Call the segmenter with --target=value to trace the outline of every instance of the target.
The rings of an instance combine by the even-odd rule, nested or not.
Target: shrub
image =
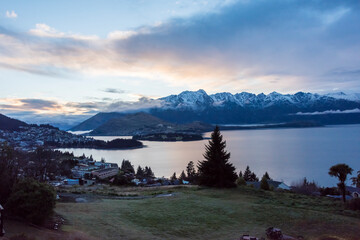
[[[135,185],[131,182],[134,177],[133,174],[126,174],[122,171],[120,171],[114,178],[113,184],[116,185]]]
[[[320,190],[321,196],[332,195],[340,195],[340,192],[338,188],[337,187],[333,187],[331,188],[327,187],[325,188],[321,188]]]
[[[236,184],[239,186],[246,186],[246,182],[244,178],[243,177],[239,177],[238,179],[237,177]]]
[[[293,183],[292,190],[295,192],[300,194],[311,195],[317,192],[319,192],[319,188],[317,184],[313,181],[311,182],[304,178],[304,179],[299,181],[295,183]]]
[[[55,189],[54,191],[53,187],[45,183],[41,183],[33,179],[24,179],[15,184],[13,191],[8,200],[6,204],[6,207],[13,215],[21,217],[33,223],[37,224],[41,223],[48,217],[52,214],[55,206],[56,196]]]
[[[360,198],[354,198],[347,202],[346,206],[347,208],[355,211],[356,210],[360,210]]]

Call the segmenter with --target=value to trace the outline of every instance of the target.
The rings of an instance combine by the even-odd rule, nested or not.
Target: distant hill
[[[0,115],[0,130],[18,130],[20,126],[27,126],[27,124],[26,123],[19,120],[13,119],[1,114]]]
[[[70,131],[84,131],[93,130],[99,127],[111,119],[118,118],[125,116],[127,114],[114,112],[110,112],[108,113],[99,113],[88,119],[76,126],[70,129]]]
[[[137,133],[152,131],[159,131],[173,128],[174,124],[169,123],[162,120],[151,115],[146,113],[140,112],[141,113],[130,114],[120,117],[111,119],[95,129],[89,135],[96,135],[107,136],[105,135],[122,136],[133,135]]]
[[[102,125],[92,131],[89,135],[96,136],[127,136],[147,134],[154,133],[173,133],[186,132],[195,133],[193,132],[201,133],[206,131],[210,131],[214,128],[211,125],[199,122],[195,122],[186,124],[176,124],[164,121],[147,113],[141,112],[140,113],[130,114],[124,116],[119,118],[115,118],[111,119]]]

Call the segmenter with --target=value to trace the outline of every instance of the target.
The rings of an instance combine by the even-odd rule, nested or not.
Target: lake
[[[283,181],[289,185],[305,177],[309,180],[314,180],[322,186],[335,186],[337,182],[336,178],[328,176],[328,171],[331,166],[338,163],[345,163],[354,169],[354,173],[360,170],[360,125],[337,125],[332,126],[313,128],[281,129],[244,130],[232,131],[222,131],[223,136],[227,143],[227,149],[231,154],[230,160],[238,171],[244,171],[248,164],[260,179],[266,170],[273,179]],[[138,165],[151,167],[156,176],[170,177],[175,171],[178,176],[185,169],[188,162],[202,160],[202,155],[204,151],[204,147],[208,140],[188,142],[157,142],[143,141],[145,148],[128,150],[107,150],[85,149],[61,149],[65,151],[73,152],[76,156],[84,154],[88,156],[92,155],[98,162],[102,157],[108,162],[114,162],[120,165],[123,159],[130,160],[136,170]],[[111,140],[118,137],[95,137],[96,139]],[[209,137],[211,133],[206,133],[204,137]]]

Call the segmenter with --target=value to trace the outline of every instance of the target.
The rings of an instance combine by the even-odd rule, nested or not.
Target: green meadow
[[[97,195],[96,191],[87,189],[82,190],[84,198],[90,200],[84,203],[66,202],[58,202],[56,208],[56,213],[64,217],[66,221],[61,230],[52,235],[44,230],[44,238],[38,228],[33,234],[31,228],[24,229],[24,233],[28,236],[37,239],[155,239],[238,239],[243,234],[249,234],[259,237],[265,237],[265,229],[271,226],[281,228],[284,234],[295,237],[302,236],[306,239],[359,239],[360,219],[360,212],[345,210],[341,201],[320,197],[314,197],[290,193],[257,190],[249,187],[239,187],[235,189],[213,189],[192,186],[188,187],[129,188],[111,187],[106,187],[101,190],[102,195]],[[123,196],[143,196],[146,198],[132,199],[122,199]]]

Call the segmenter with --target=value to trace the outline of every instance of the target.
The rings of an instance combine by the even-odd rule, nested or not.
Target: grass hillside
[[[215,189],[199,188],[195,186],[186,187],[158,188],[130,188],[108,187],[104,186],[102,189],[94,188],[70,190],[79,193],[89,193],[82,196],[90,201],[86,203],[63,202],[57,204],[56,212],[66,218],[66,224],[62,227],[64,236],[77,235],[81,234],[86,237],[76,239],[168,239],[178,240],[189,239],[219,239],[228,240],[238,239],[242,234],[247,233],[259,237],[265,237],[265,229],[271,226],[281,228],[285,234],[296,237],[300,235],[307,239],[326,240],[347,239],[352,240],[359,239],[360,219],[360,213],[344,210],[341,201],[318,197],[311,197],[292,193],[266,192],[246,187],[234,189]],[[129,200],[119,199],[114,199],[114,196],[146,196],[142,198]],[[157,196],[162,193],[172,193],[172,196]]]
[[[116,136],[127,135],[132,135],[136,132],[141,131],[166,130],[169,127],[173,127],[174,125],[166,122],[147,113],[139,112],[141,113],[129,114],[119,118],[115,118],[111,119],[97,128],[91,132],[91,135],[99,135],[103,136],[110,135]]]
[[[18,130],[20,126],[25,126],[28,125],[24,122],[14,119],[8,117],[4,115],[0,114],[0,130]]]
[[[140,134],[160,133],[169,132],[185,132],[200,133],[213,130],[213,126],[203,123],[199,122],[195,122],[186,124],[176,124],[167,122],[152,115],[144,112],[139,112],[141,113],[130,114],[117,118],[110,119],[110,120],[93,130],[90,134],[94,136],[124,136]]]
[[[86,131],[95,129],[105,123],[110,120],[110,119],[123,117],[126,114],[114,112],[109,112],[111,113],[99,113],[86,120],[74,127],[69,130],[74,131]]]

